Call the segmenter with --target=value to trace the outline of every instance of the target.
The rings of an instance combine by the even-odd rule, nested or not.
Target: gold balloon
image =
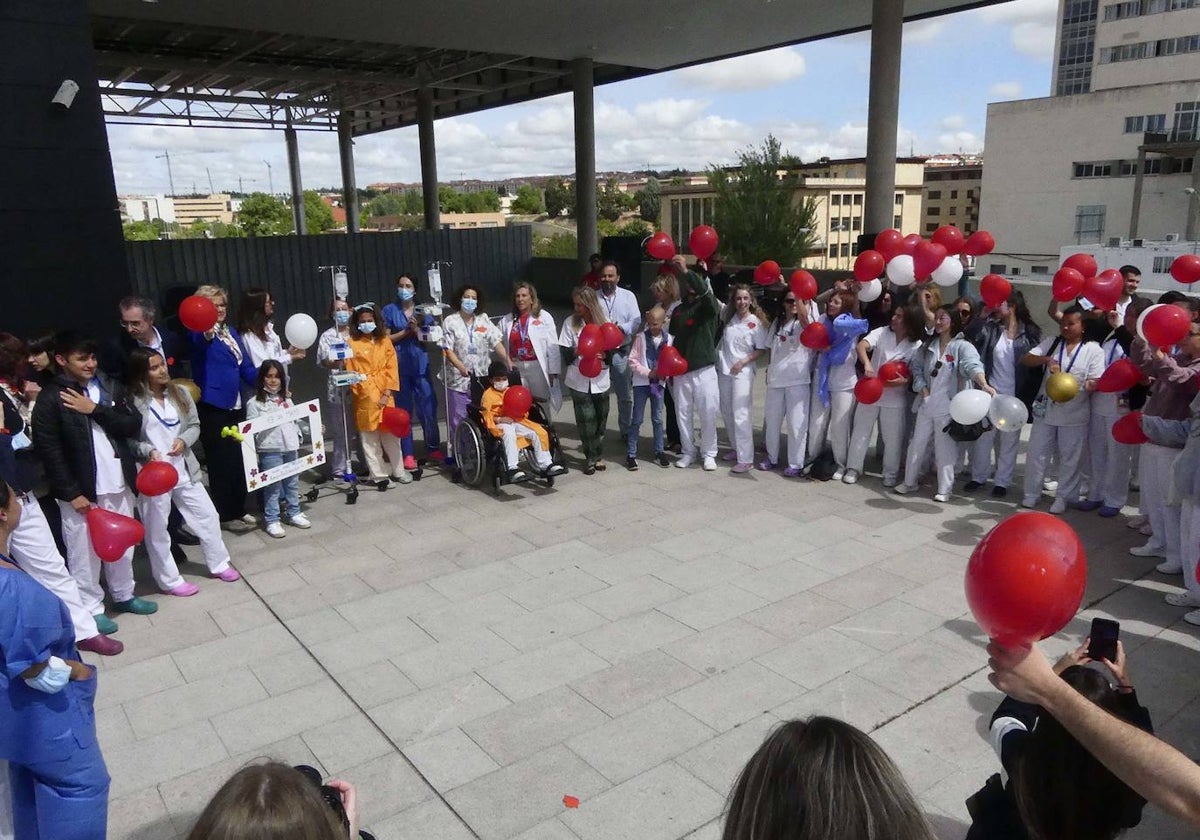
[[[1046,395],[1056,403],[1067,403],[1080,392],[1080,383],[1077,377],[1072,374],[1060,371],[1049,376],[1046,383]]]
[[[177,386],[183,389],[191,396],[194,402],[198,402],[201,396],[201,392],[199,387],[193,380],[185,378],[175,378],[170,381],[170,384]]]

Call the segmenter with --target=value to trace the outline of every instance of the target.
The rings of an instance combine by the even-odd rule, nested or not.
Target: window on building
[[[957,190],[952,190],[950,193],[950,198],[953,199],[957,199],[958,197],[959,191]]]
[[[1049,274],[1049,267],[1045,265],[1034,265],[1030,267],[1030,274]]]
[[[861,231],[862,227],[862,217],[853,217],[851,221],[851,231]]]
[[[1153,175],[1162,174],[1163,170],[1164,160],[1170,160],[1159,157],[1157,158],[1146,158],[1144,168],[1144,174],[1149,175]]]
[[[1004,275],[1007,271],[1007,264],[991,264],[989,267],[989,273]]]
[[[1145,116],[1132,116],[1125,118],[1124,133],[1142,133],[1145,129]]]
[[[1011,274],[1012,276],[1016,276],[1020,275],[1020,268],[1015,266],[1011,269]]]
[[[937,223],[926,223],[926,232],[931,233],[935,232],[939,226]]]
[[[1103,161],[1101,162],[1075,162],[1073,165],[1073,177],[1078,178],[1107,177],[1112,176],[1112,161]]]
[[[931,190],[928,194],[928,198],[931,200],[940,200],[942,196],[941,190]]]
[[[901,229],[902,221],[901,215],[894,215],[893,220],[893,227],[897,229]]]
[[[1119,163],[1119,175],[1123,177],[1135,175],[1137,166],[1136,160],[1121,160]]]
[[[831,195],[831,206],[840,206],[841,202],[841,195],[836,193]]]
[[[862,206],[864,198],[862,194],[854,194],[853,199],[853,206]]]
[[[1157,256],[1153,258],[1152,273],[1159,274],[1164,274],[1169,272],[1174,259],[1172,256]]]
[[[1195,140],[1200,134],[1200,101],[1176,102],[1171,135],[1171,139],[1177,141],[1188,141]]]
[[[851,229],[850,225],[850,221],[851,221],[849,216],[843,216],[840,220],[840,230],[844,231],[848,231]]]
[[[902,205],[904,196],[900,193],[896,193],[894,197],[894,204],[898,205]]]
[[[1200,51],[1200,34],[1159,40],[1157,44],[1155,52],[1157,56],[1162,57],[1174,55],[1194,53]]]
[[[970,200],[975,198],[975,192],[972,188],[971,190],[967,190],[966,195],[966,199]]]
[[[1077,207],[1075,219],[1075,236],[1076,244],[1098,244],[1103,241],[1106,207],[1105,205],[1081,205]]]
[[[926,215],[933,217],[937,217],[941,215],[941,207],[928,207],[926,210]]]
[[[947,212],[948,216],[956,216],[958,207],[954,206],[950,206]]]
[[[835,244],[830,244],[828,251],[828,256],[831,258],[837,258],[838,252],[838,246]]]
[[[850,255],[850,243],[846,242],[847,243],[841,243],[840,248],[840,256],[843,258],[848,258]]]

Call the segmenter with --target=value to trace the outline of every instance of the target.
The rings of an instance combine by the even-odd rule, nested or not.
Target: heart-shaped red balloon
[[[917,247],[923,240],[919,234],[914,233],[906,236],[902,240],[900,253],[913,256]]]
[[[102,561],[109,562],[119,561],[127,551],[144,539],[145,533],[143,525],[136,519],[98,507],[93,507],[87,512],[86,521],[92,546],[97,555]]]
[[[963,248],[963,253],[976,257],[985,255],[992,252],[995,247],[995,239],[989,231],[981,230],[972,234],[966,241]]]
[[[881,276],[886,268],[886,261],[882,253],[876,250],[867,250],[860,253],[857,257],[854,264],[854,273],[857,280],[861,283],[866,283]]]
[[[958,228],[951,225],[938,227],[931,237],[931,241],[945,247],[948,255],[959,255],[965,246],[965,236]]]
[[[815,350],[821,350],[828,349],[831,345],[831,339],[828,331],[824,324],[820,322],[812,322],[803,329],[800,336],[800,342],[804,347]]]
[[[874,242],[875,250],[883,256],[886,265],[892,258],[903,252],[904,235],[897,229],[887,229],[877,234]]]
[[[173,465],[165,461],[149,461],[140,470],[137,475],[135,485],[139,494],[152,497],[162,495],[174,489],[178,482],[179,476],[178,472]]]
[[[1083,288],[1083,296],[1097,308],[1103,311],[1108,311],[1114,309],[1123,292],[1124,281],[1120,273],[1115,269],[1108,269],[1095,276],[1085,280]]]
[[[409,414],[405,409],[391,406],[383,408],[381,419],[381,426],[393,436],[402,438],[411,435],[411,419]]]
[[[812,274],[800,268],[792,273],[789,284],[791,292],[800,300],[805,301],[810,301],[816,297],[818,289],[817,281]]]
[[[854,394],[857,401],[862,404],[867,405],[873,404],[879,400],[883,394],[885,386],[883,380],[879,377],[865,377],[858,380],[854,388]]]
[[[1083,289],[1086,277],[1076,268],[1065,265],[1055,273],[1052,282],[1052,297],[1059,302],[1068,302],[1079,296]]]
[[[579,361],[579,370],[582,375],[589,378],[594,378],[600,375],[603,369],[602,358],[598,355],[591,355],[593,356],[581,357]]]
[[[595,324],[587,324],[581,329],[578,341],[577,352],[579,356],[592,356],[604,351],[604,341],[600,326]]]
[[[922,280],[930,276],[934,270],[941,266],[947,255],[947,251],[944,245],[933,242],[922,240],[916,244],[913,255],[914,272],[917,280]]]
[[[1078,253],[1070,256],[1065,259],[1062,264],[1062,268],[1070,268],[1076,270],[1085,278],[1094,276],[1098,274],[1098,266],[1096,261],[1091,255],[1084,253]]]
[[[624,333],[616,323],[610,322],[606,322],[600,325],[601,341],[603,350],[609,351],[618,349],[624,342],[625,337]]]
[[[656,371],[658,378],[669,378],[682,375],[687,372],[688,366],[686,361],[678,349],[669,344],[660,351]]]
[[[1114,439],[1119,443],[1130,445],[1140,445],[1150,440],[1143,430],[1141,425],[1142,411],[1132,411],[1117,419],[1112,426],[1111,432]]]
[[[1140,371],[1130,359],[1124,358],[1115,361],[1103,372],[1097,383],[1096,390],[1103,393],[1118,393],[1126,391],[1141,381],[1142,376]]]
[[[881,365],[878,371],[878,376],[885,384],[898,379],[911,379],[911,371],[907,363],[902,360],[892,360]]]

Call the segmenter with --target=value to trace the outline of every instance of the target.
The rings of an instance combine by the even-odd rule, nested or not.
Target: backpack
[[[832,448],[827,446],[806,465],[809,478],[820,481],[830,481],[838,468]]]

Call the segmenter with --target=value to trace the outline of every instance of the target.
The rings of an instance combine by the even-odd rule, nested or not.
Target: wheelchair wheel
[[[487,472],[486,454],[481,429],[471,420],[465,419],[455,428],[454,443],[454,450],[456,454],[456,463],[463,482],[471,486],[479,486]]]

